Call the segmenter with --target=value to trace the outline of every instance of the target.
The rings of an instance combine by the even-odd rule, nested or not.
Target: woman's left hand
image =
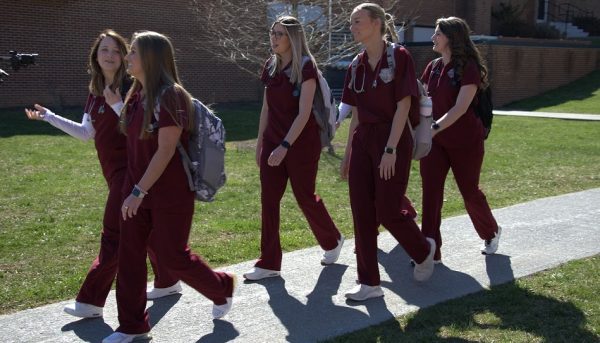
[[[138,213],[137,212],[137,211],[142,202],[143,199],[130,194],[124,201],[121,209],[123,220],[128,220],[126,219],[131,218]]]
[[[395,174],[396,153],[391,154],[387,153],[383,153],[380,164],[379,165],[380,177],[386,180],[387,180],[391,179]]]
[[[274,150],[272,152],[269,157],[267,162],[270,167],[279,166],[285,157],[287,153],[288,149],[280,145]]]

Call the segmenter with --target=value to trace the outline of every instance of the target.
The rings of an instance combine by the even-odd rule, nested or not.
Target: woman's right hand
[[[25,112],[27,116],[30,120],[43,120],[45,113],[46,115],[47,110],[46,108],[40,105],[36,104],[34,105],[35,109],[36,110],[25,109]]]
[[[115,104],[123,101],[120,94],[120,90],[118,89],[114,91],[113,92],[110,88],[108,84],[103,91],[103,95],[105,98],[106,103],[107,103],[111,106]]]

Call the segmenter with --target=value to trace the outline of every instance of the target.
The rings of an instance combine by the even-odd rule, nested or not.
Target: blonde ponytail
[[[398,43],[399,42],[399,38],[395,28],[395,20],[394,16],[388,13],[385,13],[385,17],[386,39],[394,43]]]

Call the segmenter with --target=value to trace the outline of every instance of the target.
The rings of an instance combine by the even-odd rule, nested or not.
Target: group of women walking
[[[66,312],[83,318],[102,316],[102,309],[115,276],[120,327],[102,342],[126,342],[149,337],[150,327],[145,300],[181,292],[180,279],[214,302],[212,313],[214,318],[222,318],[231,309],[236,280],[234,275],[214,271],[187,246],[194,210],[194,193],[189,189],[183,164],[175,146],[180,142],[186,148],[194,118],[191,97],[179,79],[172,43],[166,36],[149,30],[133,34],[130,50],[123,37],[108,29],[95,40],[89,57],[90,91],[81,123],[70,121],[39,105],[25,112],[30,119],[44,120],[79,139],[94,139],[101,167],[109,188],[99,254],[93,263],[74,304],[64,308]],[[351,33],[364,49],[357,57],[357,67],[348,69],[342,100],[351,107],[352,115],[346,150],[340,169],[341,178],[348,180],[354,227],[358,276],[357,285],[345,293],[347,298],[356,301],[382,296],[377,258],[378,226],[384,226],[406,251],[414,263],[414,280],[425,281],[433,274],[435,263],[441,262],[441,236],[440,229],[444,182],[451,167],[474,227],[484,242],[482,253],[492,254],[496,251],[501,231],[478,184],[484,152],[484,128],[472,109],[477,90],[487,86],[487,70],[469,36],[469,28],[463,20],[455,17],[438,19],[433,37],[434,49],[442,57],[429,63],[421,77],[433,102],[433,146],[429,155],[420,161],[423,190],[422,229],[415,223],[415,210],[406,197],[413,141],[408,126],[410,108],[417,106],[418,86],[413,60],[406,48],[394,45],[391,64],[386,52],[391,41],[397,41],[392,17],[377,4],[365,3],[355,7],[350,19]],[[295,17],[285,16],[275,20],[269,32],[272,55],[264,64],[261,79],[265,86],[256,149],[256,162],[260,170],[262,212],[261,255],[253,268],[243,275],[248,281],[280,276],[282,255],[279,234],[281,200],[289,179],[296,200],[323,251],[321,265],[336,263],[345,240],[314,189],[321,149],[318,125],[312,113],[312,106],[318,83],[317,63],[309,50],[302,24]],[[155,277],[154,288],[146,290],[146,255],[150,258]]]

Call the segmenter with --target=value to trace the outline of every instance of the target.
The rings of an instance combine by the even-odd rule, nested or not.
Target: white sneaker
[[[243,274],[243,277],[248,280],[254,281],[266,278],[280,276],[280,271],[265,269],[258,267],[253,267],[251,270]]]
[[[440,259],[441,260],[436,260],[434,259],[433,261],[434,265],[442,264],[442,260]],[[410,264],[413,268],[416,264],[416,263],[412,258],[410,261]]]
[[[232,298],[236,288],[237,284],[237,276],[233,274],[229,274],[233,279],[233,284],[232,297],[227,297],[226,299],[226,303],[221,305],[219,305],[213,304],[212,315],[214,319],[219,319],[223,317],[231,310],[232,306]]]
[[[144,340],[148,340],[152,338],[149,332],[140,334],[127,334],[119,332],[115,332],[102,340],[102,343],[127,343],[135,341]]]
[[[156,299],[171,295],[177,294],[182,292],[182,287],[180,281],[178,281],[173,285],[169,287],[163,288],[158,288],[152,287],[147,289],[147,299],[150,300]]]
[[[351,300],[358,301],[363,301],[371,298],[382,297],[384,294],[382,288],[379,286],[370,286],[362,284],[359,284],[346,293],[345,297]]]
[[[495,253],[497,250],[499,245],[499,241],[501,234],[502,230],[500,226],[498,226],[497,232],[494,238],[489,240],[485,240],[484,243],[483,247],[481,249],[481,253],[486,255],[490,255]]]
[[[232,306],[232,297],[227,297],[226,300],[226,304],[219,305],[213,304],[212,315],[214,319],[219,319],[223,317],[231,310]]]
[[[78,302],[77,301],[73,304],[70,304],[65,306],[63,310],[67,313],[73,316],[83,318],[94,318],[103,316],[103,308],[94,305]]]
[[[430,245],[430,251],[425,260],[421,263],[416,263],[413,272],[414,279],[417,281],[425,281],[429,279],[433,273],[434,268],[434,264],[433,257],[436,249],[436,245],[435,241],[431,238],[426,238]]]
[[[327,265],[335,263],[338,259],[345,239],[343,235],[342,234],[339,240],[338,239],[338,244],[334,249],[325,251],[322,258],[321,263],[323,265]]]

